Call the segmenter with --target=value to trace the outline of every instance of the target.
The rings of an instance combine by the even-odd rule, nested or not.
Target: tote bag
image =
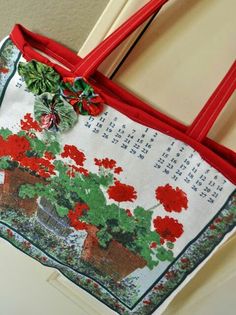
[[[16,24],[9,35],[2,40],[0,47],[0,236],[25,253],[43,264],[57,269],[66,277],[117,313],[125,315],[140,315],[161,314],[180,289],[195,275],[222,243],[226,241],[235,231],[236,213],[235,194],[236,172],[235,167],[236,153],[210,139],[206,136],[235,89],[236,81],[236,63],[233,64],[202,110],[190,126],[185,126],[161,113],[114,83],[96,70],[103,60],[140,25],[163,6],[166,1],[151,0],[83,59],[68,49],[49,38],[28,30],[20,24]]]

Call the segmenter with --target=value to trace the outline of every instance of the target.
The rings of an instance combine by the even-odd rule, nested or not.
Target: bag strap
[[[78,63],[77,67],[75,67],[74,74],[87,78],[93,74],[97,69],[102,62],[110,55],[115,48],[119,46],[122,42],[151,16],[157,12],[169,0],[151,0],[144,6],[134,14],[127,20],[109,36],[104,40],[83,59],[83,61]]]
[[[187,130],[187,134],[192,138],[200,142],[204,140],[209,132],[213,126],[218,117],[226,105],[229,99],[235,90],[236,88],[236,61],[235,61],[221,82],[208,100],[203,108],[194,120],[193,122]]]

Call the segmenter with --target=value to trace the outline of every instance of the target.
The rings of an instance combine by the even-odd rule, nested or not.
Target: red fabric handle
[[[190,137],[200,142],[204,140],[212,127],[217,118],[227,103],[227,102],[235,90],[236,88],[236,61],[235,61],[226,75],[205,105],[193,122],[189,128],[188,127],[187,133]]]
[[[143,23],[151,16],[159,10],[168,0],[151,0],[144,6],[133,15],[125,22],[115,31],[102,42],[85,57],[81,63],[79,63],[74,72],[74,74],[87,78],[93,74],[101,63],[109,56],[116,47],[120,44],[133,32]]]

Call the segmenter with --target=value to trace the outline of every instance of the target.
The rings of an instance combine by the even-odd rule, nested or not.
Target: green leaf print
[[[8,136],[12,134],[12,132],[7,128],[0,128],[0,136],[2,136],[2,137],[5,141],[8,137]]]

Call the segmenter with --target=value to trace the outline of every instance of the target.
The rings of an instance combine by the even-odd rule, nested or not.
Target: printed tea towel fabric
[[[208,131],[235,88],[235,63],[190,128],[183,126],[160,113],[122,89],[95,71],[99,63],[126,37],[143,21],[163,5],[165,1],[152,0],[83,60],[69,50],[50,39],[29,31],[21,25],[15,25],[10,35],[1,40],[0,48],[0,236],[28,255],[45,265],[57,268],[62,274],[116,312],[125,315],[138,315],[161,314],[167,305],[181,288],[187,283],[212,254],[235,230],[236,217],[235,168],[235,153],[207,138]],[[35,49],[46,53],[47,58]]]

